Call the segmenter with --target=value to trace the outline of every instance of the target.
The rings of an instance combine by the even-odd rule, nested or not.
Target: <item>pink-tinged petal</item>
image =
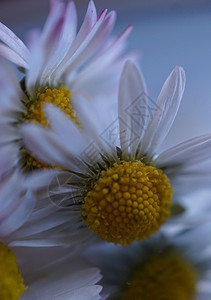
[[[62,75],[66,69],[67,63],[68,65],[70,64],[81,55],[90,43],[100,29],[105,17],[107,11],[105,11],[101,16],[101,18],[100,18],[89,32],[82,32],[80,35],[81,29],[79,32],[66,56],[61,64],[60,64],[55,72],[54,80],[54,84],[59,80],[61,79]]]
[[[184,70],[180,67],[176,67],[169,76],[164,84],[157,101],[156,106],[148,125],[145,133],[143,139],[141,147],[141,152],[150,156],[154,155],[157,149],[161,144],[164,140],[170,129],[178,111],[184,90],[185,84],[185,75]]]
[[[93,1],[91,0],[89,3],[88,7],[84,20],[82,24],[79,32],[77,38],[80,40],[82,40],[90,31],[96,22],[97,20],[97,14],[95,6]]]
[[[123,154],[127,154],[130,146],[133,154],[134,154],[136,150],[141,138],[143,134],[143,130],[146,125],[141,117],[146,114],[147,105],[146,96],[146,89],[145,82],[140,72],[136,66],[131,61],[127,61],[124,66],[120,80],[119,91],[118,103],[119,115],[120,120],[119,123],[119,130],[121,147]]]
[[[131,32],[133,28],[133,26],[128,26],[120,35],[119,37],[112,42],[109,46],[110,47],[105,47],[105,49],[99,56],[103,55],[102,56],[104,57],[107,53],[110,53],[110,56],[113,56],[113,60],[117,58],[120,56],[126,45],[127,39]]]
[[[116,69],[121,67],[123,61],[119,61],[120,56],[124,49],[126,44],[126,40],[132,29],[132,26],[129,26],[116,40],[107,46],[99,54],[93,58],[87,66],[80,72],[78,74],[74,81],[73,91],[77,91],[84,90],[83,87],[87,85],[87,87],[94,85],[99,81],[100,86],[98,90],[102,91],[103,85],[107,89],[112,86],[112,82],[116,82],[120,79],[116,75],[118,72]],[[67,78],[67,82],[71,82],[71,76]],[[115,76],[112,76],[112,73],[115,74]],[[105,83],[109,82],[108,85]]]
[[[27,69],[28,67],[28,63],[26,63],[26,61],[21,58],[18,54],[7,46],[1,43],[0,44],[0,56],[1,56],[18,65],[19,66],[20,66]]]
[[[96,53],[102,46],[106,39],[108,37],[112,30],[115,22],[116,16],[115,12],[110,12],[105,18],[96,32],[93,27],[93,29],[78,49],[74,54],[68,62],[67,60],[65,67],[64,66],[65,71],[64,74],[67,74],[77,69],[82,65]]]
[[[30,34],[28,43],[30,51],[30,60],[29,69],[28,73],[26,77],[26,83],[27,89],[32,96],[36,88],[36,84],[40,84],[39,80],[44,68],[45,68],[46,62],[48,63],[51,54],[57,44],[59,36],[61,32],[64,20],[64,12],[65,6],[62,1],[54,1],[54,3],[48,17],[43,30],[41,34],[38,30],[32,30]],[[46,75],[44,74],[41,76],[43,77]]]
[[[56,46],[53,52],[50,56],[48,61],[47,64],[42,72],[41,80],[40,81],[41,85],[45,85],[47,83],[51,85],[51,76],[52,74],[64,58],[71,46],[74,39],[75,39],[77,27],[77,14],[76,10],[75,5],[73,2],[69,2],[65,12],[64,22],[63,25],[58,42],[58,46]]]
[[[52,6],[44,27],[42,32],[41,39],[42,43],[47,44],[51,44],[56,39],[60,32],[62,28],[62,21],[64,20],[63,16],[64,18],[65,5],[63,1],[54,1]]]
[[[0,39],[22,59],[25,63],[27,66],[29,59],[29,51],[23,42],[8,28],[4,25],[5,24],[0,23]]]
[[[84,20],[74,42],[73,46],[71,49],[71,53],[73,54],[81,44],[89,33],[97,21],[97,15],[95,6],[93,1],[90,1],[88,7]],[[100,19],[100,20],[103,19],[106,14],[106,9],[103,13],[101,18]]]

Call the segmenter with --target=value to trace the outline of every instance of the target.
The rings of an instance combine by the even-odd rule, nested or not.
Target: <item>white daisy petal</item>
[[[25,195],[21,195],[21,193],[18,198],[16,197],[11,198],[13,205],[4,210],[0,219],[0,236],[3,237],[7,236],[15,230],[16,230],[24,224],[29,217],[30,216],[35,204],[35,199],[30,192]]]
[[[45,109],[47,117],[50,122],[52,128],[58,135],[62,136],[67,143],[68,143],[68,147],[74,154],[78,154],[79,151],[87,146],[87,142],[88,142],[80,131],[71,119],[61,110],[55,106],[50,104],[45,106]]]
[[[141,149],[142,153],[146,153],[150,156],[152,156],[163,141],[169,131],[177,113],[184,90],[185,82],[185,77],[184,70],[180,67],[176,67],[172,72],[166,81],[161,91],[157,101],[156,105],[158,109],[154,111],[150,120],[143,138]]]
[[[88,300],[88,299],[92,300],[96,300],[101,299],[100,295],[98,294],[101,292],[102,288],[103,287],[99,286],[95,285],[97,286],[90,286],[81,288],[76,291],[72,291],[66,294],[65,296],[69,297],[75,300]]]
[[[61,29],[60,23],[61,21],[61,17],[62,17],[64,12],[65,6],[64,2],[60,0],[58,1],[51,1],[51,5],[49,14],[42,32],[41,39],[41,41],[45,44],[52,43],[52,41],[58,33],[59,29]]]
[[[38,248],[43,247],[50,247],[67,246],[69,245],[80,248],[83,243],[83,242],[88,243],[88,240],[90,240],[90,233],[86,231],[84,232],[79,229],[77,233],[68,236],[67,233],[62,234],[61,230],[60,232],[60,227],[53,229],[46,232],[45,231],[41,233],[34,236],[29,235],[26,239],[22,239],[18,240],[14,234],[12,242],[9,242],[9,246],[16,247],[34,247]]]
[[[47,61],[48,63],[48,55],[50,54],[53,47],[60,33],[61,29],[61,22],[63,18],[64,9],[65,7],[63,1],[52,1],[52,8],[50,12],[43,30],[41,34],[36,30],[31,31],[29,45],[31,52],[29,68],[26,78],[26,85],[29,92],[33,95],[35,90],[35,86]]]
[[[1,144],[0,151],[0,158],[1,156],[0,165],[0,176],[8,170],[12,169],[15,165],[17,163],[18,159],[19,148],[17,147],[15,147],[11,144],[10,144],[2,146]]]
[[[74,105],[76,112],[76,113],[83,128],[90,138],[89,142],[92,143],[96,142],[97,147],[99,147],[99,148],[101,152],[104,148],[102,141],[98,135],[95,125],[93,121],[96,119],[94,115],[94,111],[91,111],[89,105],[88,100],[82,96],[80,95],[76,95],[74,99]],[[97,148],[96,147],[96,150],[97,152]],[[85,150],[85,149],[86,148],[82,149]]]
[[[45,170],[43,173],[43,170],[37,170],[26,175],[25,174],[23,186],[26,188],[28,188],[31,190],[35,190],[39,188],[42,189],[42,188],[46,188],[53,179],[57,175],[59,171],[52,169],[54,170]]]
[[[156,159],[156,161],[159,166],[160,167],[177,164],[183,162],[187,162],[188,164],[189,159],[191,160],[200,154],[198,151],[203,151],[204,148],[205,150],[208,145],[208,148],[211,140],[211,136],[207,135],[203,135],[195,138],[190,139],[175,146],[165,151],[159,155]],[[198,157],[201,158],[201,156]]]
[[[0,70],[0,86],[1,90],[0,99],[1,111],[6,112],[6,110],[15,113],[22,111],[22,108],[21,97],[23,97],[23,92],[22,92],[18,81],[13,69],[10,64],[6,62],[1,59],[0,60],[1,67]],[[7,101],[4,100],[6,99]]]
[[[141,75],[136,66],[130,61],[126,62],[121,76],[119,88],[119,103],[118,101],[120,124],[119,123],[120,131],[120,138],[121,146],[124,151],[128,151],[128,147],[131,146],[132,156],[134,154],[139,143],[141,139],[146,125],[143,121],[141,117],[146,115],[147,104],[146,101],[146,89],[144,80]],[[138,118],[134,119],[134,116],[138,114]]]
[[[26,85],[28,92],[32,95],[34,95],[36,87],[36,82],[42,68],[44,58],[44,54],[40,49],[41,42],[40,39],[40,33],[38,30],[34,30],[30,32],[30,34],[29,49],[31,49],[31,52],[29,66],[29,70],[27,71],[26,80]]]
[[[36,299],[41,297],[43,299],[55,299],[90,300],[96,300],[101,299],[100,293],[102,289],[102,287],[95,284],[102,278],[99,274],[99,270],[97,268],[89,267],[87,263],[79,256],[75,256],[72,258],[67,256],[66,258],[55,264],[51,266],[47,266],[42,270],[48,270],[49,276],[45,278],[39,278],[35,281],[32,280],[28,290],[24,294],[23,299]],[[71,273],[70,271],[70,267],[71,265]]]
[[[93,1],[90,1],[88,7],[87,12],[79,32],[78,33],[76,37],[70,50],[71,54],[72,56],[74,53],[80,45],[84,40],[96,22],[97,20],[97,15],[95,6]],[[72,5],[72,4],[70,2],[69,7],[70,10]],[[56,72],[53,76],[54,77],[58,76],[57,75]],[[73,18],[74,22],[75,20],[75,15]],[[68,15],[67,17],[67,22],[68,20]],[[59,71],[60,66],[57,71]],[[70,54],[70,53],[68,54],[69,56]],[[72,24],[72,19],[71,22]],[[55,81],[54,84],[56,83]],[[72,13],[74,13],[73,11]]]
[[[17,53],[7,46],[1,43],[0,44],[0,55],[5,58],[14,63],[24,68],[28,68],[28,65],[24,59],[17,54]]]
[[[97,21],[97,14],[95,6],[93,0],[89,1],[89,2],[86,14],[80,29],[74,42],[74,48],[71,50],[73,51],[77,49],[79,45],[83,42],[84,39],[91,30]],[[101,13],[104,15],[106,14],[106,10],[105,10]],[[99,19],[101,17],[100,15]]]
[[[15,238],[19,240],[24,238],[25,237],[30,236],[47,231],[60,225],[61,225],[69,220],[70,216],[66,215],[65,217],[65,214],[61,212],[56,215],[55,214],[55,208],[54,211],[50,216],[48,211],[47,213],[46,211],[46,216],[42,219],[36,220],[34,222],[30,220],[27,223],[27,227],[24,227],[19,230],[18,233],[15,234]]]
[[[27,66],[29,55],[29,51],[22,41],[8,28],[4,25],[5,24],[0,23],[0,39],[10,48],[20,57],[20,61],[23,60]]]
[[[57,79],[57,78],[61,76],[63,71],[62,71],[66,62],[67,62],[80,46],[86,39],[87,36],[90,32],[97,20],[97,16],[95,7],[93,1],[90,1],[88,7],[86,15],[80,30],[79,31],[74,41],[72,46],[63,62],[60,65],[57,69],[55,74],[54,75],[54,84],[56,83]],[[101,19],[103,19],[106,13],[106,10],[102,12]],[[99,25],[99,21],[98,19],[98,23]]]
[[[0,137],[1,135],[0,143],[0,147],[8,144],[14,142],[17,138],[19,132],[18,132],[17,128],[13,127],[12,125],[10,126],[4,127],[4,124],[1,120],[0,123]]]
[[[77,15],[75,5],[73,2],[69,2],[67,6],[63,27],[59,38],[58,45],[53,52],[54,53],[50,56],[46,66],[45,67],[42,73],[43,73],[40,83],[42,85],[49,83],[51,86],[51,79],[50,81],[51,76],[55,70],[64,58],[72,44],[73,40],[75,39],[77,26]]]
[[[102,44],[103,42],[108,36],[113,28],[115,22],[115,18],[116,18],[115,12],[110,12],[104,19],[101,24],[99,18],[97,22],[90,33],[78,49],[76,53],[73,55],[71,59],[66,62],[65,69],[65,74],[67,74],[75,69],[77,69],[87,61],[93,55],[94,55],[99,48]]]
[[[74,164],[74,160],[72,155],[69,151],[68,147],[69,143],[63,139],[63,141],[61,144],[61,139],[59,139],[57,135],[45,128],[39,125],[31,124],[24,124],[21,129],[23,137],[24,143],[28,149],[38,157],[38,158],[47,163],[65,168],[70,168],[74,167],[78,168],[77,164]],[[33,136],[37,136],[36,140],[33,139]],[[61,150],[63,154],[61,155]]]
[[[1,190],[0,198],[1,206],[1,219],[3,219],[4,210],[8,210],[8,208],[13,201],[13,199],[19,195],[20,191],[19,185],[17,191],[17,195],[15,194],[11,188],[11,186],[17,185],[16,184],[18,181],[19,183],[16,172],[7,179],[4,180],[4,177],[1,178],[0,186]],[[8,199],[6,202],[5,199]]]
[[[94,0],[90,0],[88,6],[86,14],[82,24],[80,30],[78,34],[78,44],[80,39],[81,41],[85,35],[89,32],[96,22],[97,20],[97,14],[95,5],[93,1]]]
[[[110,24],[108,23],[103,26],[101,25],[105,23],[106,17],[105,18],[106,11],[101,14],[96,23],[93,27],[91,31],[85,36],[83,42],[81,42],[78,46],[78,41],[77,36],[73,44],[65,58],[56,71],[56,75],[55,79],[56,81],[63,76],[64,72],[68,73],[74,70],[81,65],[82,65],[85,59],[87,60],[96,50],[96,47],[100,44],[97,44],[103,41],[106,36],[102,36],[103,32],[102,33],[103,28],[107,29],[107,28]],[[111,18],[110,16],[109,21]]]
[[[102,88],[108,89],[112,87],[112,82],[114,82],[114,77],[110,72],[114,70],[110,68],[110,64],[113,64],[113,68],[116,61],[125,47],[126,40],[132,29],[132,26],[129,26],[119,37],[118,39],[113,42],[110,46],[100,53],[100,55],[94,57],[88,66],[85,67],[82,71],[78,73],[73,87],[73,91],[81,90],[83,86],[83,89],[90,94],[91,90],[93,90],[92,86],[96,86],[96,81],[97,84],[102,86]],[[104,75],[107,71],[110,79],[106,85],[103,79],[102,70]],[[69,79],[67,76],[67,82],[71,82],[71,76]],[[120,78],[116,78],[117,80]],[[119,64],[118,65],[119,68]]]

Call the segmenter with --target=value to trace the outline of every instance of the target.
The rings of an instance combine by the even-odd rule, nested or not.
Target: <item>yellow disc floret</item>
[[[130,300],[132,299],[141,300],[192,300],[194,296],[196,291],[197,275],[195,271],[189,263],[188,263],[176,253],[164,251],[164,253],[155,255],[148,259],[144,264],[139,267],[131,274],[131,278],[128,279],[119,299],[124,300]]]
[[[45,116],[44,109],[44,104],[49,103],[51,103],[57,106],[61,109],[77,124],[78,124],[78,120],[75,116],[71,100],[71,92],[67,89],[66,89],[65,85],[63,85],[58,88],[52,88],[54,89],[46,88],[44,92],[40,93],[37,93],[37,98],[34,102],[33,100],[28,110],[28,114],[26,118],[28,120],[37,122],[44,126],[48,126],[48,122]]]
[[[161,170],[138,161],[132,162],[123,162],[119,164],[115,163],[111,168],[106,171],[102,171],[98,180],[94,182],[91,191],[89,191],[84,200],[83,209],[84,223],[99,236],[104,240],[118,244],[126,245],[131,243],[135,240],[142,240],[159,230],[160,225],[164,223],[169,216],[172,196],[172,190],[169,179]]]
[[[30,121],[37,122],[44,126],[48,126],[49,125],[45,115],[44,108],[44,104],[51,103],[55,105],[65,112],[75,123],[76,125],[80,125],[76,117],[72,106],[71,93],[67,88],[63,85],[58,88],[51,89],[46,87],[44,92],[37,92],[37,97],[31,101],[27,108],[28,112],[25,117],[25,121]],[[38,160],[31,154],[27,152],[24,161],[26,160],[27,168],[31,169],[38,168],[47,168],[54,167],[47,164]]]
[[[22,277],[17,265],[16,258],[12,251],[6,246],[2,243],[0,241],[0,299],[5,300],[15,300],[22,296],[23,291],[26,290]]]

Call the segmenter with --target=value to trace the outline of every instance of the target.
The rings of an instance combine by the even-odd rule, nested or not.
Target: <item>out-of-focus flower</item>
[[[21,87],[11,70],[1,64],[0,83],[1,87],[0,106],[1,132],[0,145],[3,158],[9,154],[11,165],[16,163],[19,167],[31,169],[49,166],[39,162],[24,149],[19,129],[19,125],[24,122],[33,121],[48,125],[43,109],[43,104],[47,102],[58,106],[79,126],[73,102],[77,93],[83,94],[89,100],[97,97],[108,102],[112,105],[112,98],[116,95],[120,71],[125,58],[124,53],[127,38],[131,30],[130,26],[117,38],[109,37],[115,22],[115,12],[107,13],[105,9],[98,17],[93,1],[89,3],[87,12],[79,32],[77,34],[77,13],[73,2],[66,3],[61,0],[53,0],[51,4],[51,9],[42,33],[36,29],[29,34],[29,50],[19,38],[4,25],[0,23],[0,39],[5,43],[0,45],[0,54],[21,67],[25,69],[26,75],[22,80]]]
[[[74,245],[79,239],[77,236],[77,227],[73,229],[72,241],[65,241],[61,226],[65,221],[65,214],[60,215],[54,206],[46,210],[45,203],[36,204],[32,193],[23,189],[23,179],[17,172],[13,172],[12,176],[8,174],[1,177],[0,186],[0,262],[1,266],[0,283],[0,299],[9,300],[14,300],[18,298],[23,294],[23,299],[59,299],[70,298],[74,296],[80,299],[88,299],[92,300],[101,299],[99,295],[102,288],[95,285],[101,278],[98,268],[91,268],[79,255],[79,247],[77,247],[77,255]],[[69,247],[63,245],[67,243],[72,245]]]
[[[162,224],[167,225],[172,223],[167,221],[168,217],[182,207],[177,205],[183,199],[179,197],[210,185],[208,173],[203,175],[205,157],[210,159],[211,136],[209,135],[194,138],[165,151],[157,154],[158,148],[165,138],[175,118],[183,94],[185,82],[185,76],[182,68],[176,67],[166,81],[156,103],[152,102],[146,94],[144,81],[137,68],[134,64],[128,61],[125,65],[122,73],[119,90],[119,115],[108,127],[104,127],[104,121],[109,121],[109,110],[98,111],[81,96],[76,100],[76,112],[82,129],[78,128],[61,110],[52,105],[46,105],[46,111],[50,124],[50,129],[34,124],[24,124],[22,129],[25,143],[40,159],[68,170],[60,172],[61,179],[54,198],[55,203],[76,213],[81,219],[82,228],[88,228],[102,239],[118,244],[127,245],[136,240],[143,240],[159,230]],[[185,215],[180,214],[176,223],[188,221]],[[192,181],[192,187],[186,184]]]
[[[169,237],[158,235],[142,243],[136,243],[131,246],[124,247],[107,244],[103,244],[90,248],[87,254],[93,263],[100,267],[103,275],[102,283],[105,291],[109,292],[111,300],[119,299],[123,300],[138,299],[151,300],[155,299],[160,300],[169,299],[173,300],[182,299],[189,300],[193,299],[202,300],[207,300],[211,298],[210,277],[211,266],[210,259],[210,224],[201,225],[197,228]]]

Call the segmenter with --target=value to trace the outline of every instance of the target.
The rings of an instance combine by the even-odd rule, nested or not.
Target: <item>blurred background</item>
[[[128,50],[137,49],[140,53],[140,65],[147,81],[148,89],[150,97],[155,100],[165,80],[175,65],[181,65],[185,70],[187,79],[185,92],[180,110],[172,129],[168,136],[164,147],[174,144],[188,138],[201,134],[211,132],[211,22],[211,1],[207,0],[114,0],[96,0],[95,3],[99,12],[105,8],[113,9],[117,11],[117,21],[114,33],[119,34],[128,24],[133,24],[134,28],[129,41]],[[36,27],[42,27],[48,12],[48,0],[0,0],[0,20],[9,27],[20,37],[24,40],[24,33],[29,29]],[[84,15],[88,4],[88,0],[76,0],[80,23]]]

